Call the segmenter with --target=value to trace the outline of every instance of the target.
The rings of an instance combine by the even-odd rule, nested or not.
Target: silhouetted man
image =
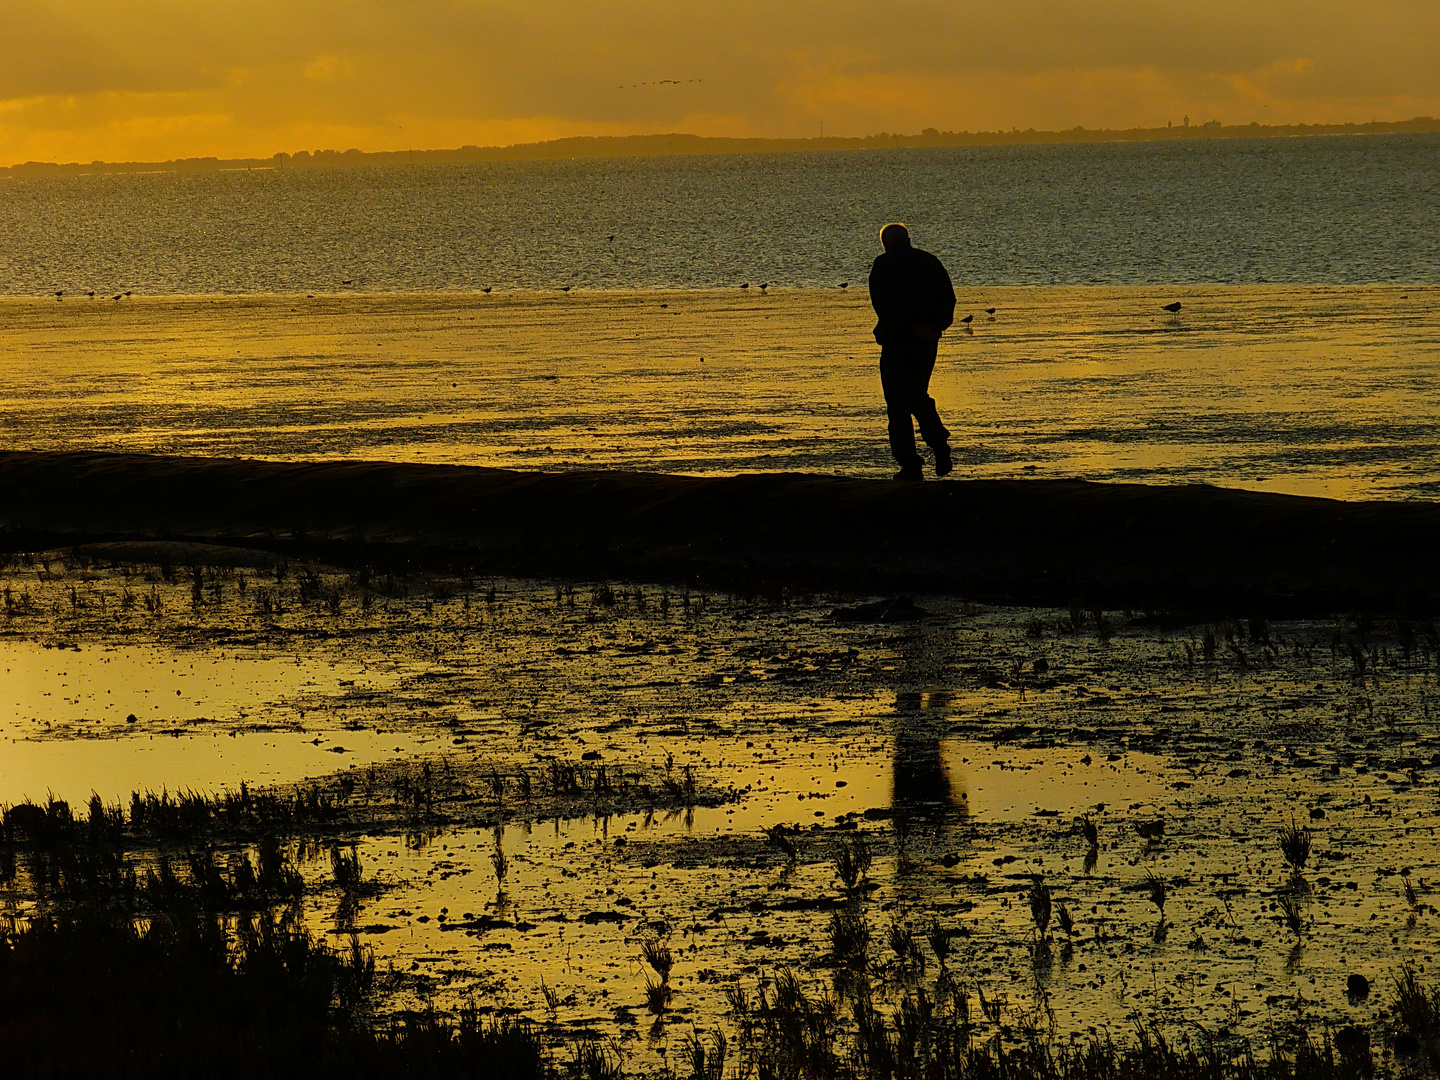
[[[923,440],[934,451],[936,476],[946,476],[953,468],[947,432],[927,391],[941,334],[951,325],[956,301],[950,277],[937,257],[912,246],[906,225],[891,222],[881,230],[880,239],[885,251],[874,260],[869,280],[870,295],[878,320],[873,333],[881,347],[880,374],[887,409],[889,442],[900,469],[895,479],[923,480],[922,459],[917,451],[912,416],[917,420]]]

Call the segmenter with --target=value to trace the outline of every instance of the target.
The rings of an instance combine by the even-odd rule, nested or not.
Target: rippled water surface
[[[752,156],[23,179],[0,183],[0,296],[66,293],[233,294],[318,291],[429,291],[485,287],[680,288],[771,283],[794,287],[861,281],[875,252],[877,225],[898,218],[910,222],[921,244],[941,255],[960,284],[1440,283],[1440,135],[882,151]]]

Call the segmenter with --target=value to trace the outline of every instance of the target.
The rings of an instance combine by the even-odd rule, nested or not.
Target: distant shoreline
[[[0,168],[0,178],[109,174],[202,172],[367,167],[382,165],[444,164],[685,156],[709,156],[902,149],[1148,142],[1183,142],[1200,140],[1420,134],[1440,134],[1440,118],[1418,117],[1404,121],[1359,124],[1223,125],[1216,121],[1190,126],[1122,129],[1089,129],[1081,127],[1059,131],[1020,130],[984,132],[942,132],[932,128],[913,135],[882,133],[858,138],[828,137],[794,139],[707,137],[679,133],[636,136],[575,137],[535,143],[485,147],[469,145],[454,149],[365,152],[357,150],[278,153],[267,158],[188,158],[159,162],[28,162]]]

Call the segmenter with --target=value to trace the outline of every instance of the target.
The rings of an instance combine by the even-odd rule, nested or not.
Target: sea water
[[[942,256],[958,285],[1272,283],[1440,283],[1440,135],[1408,135],[863,151],[764,155],[23,178],[0,181],[0,296],[103,294],[261,294],[343,290],[420,292],[483,288],[682,288],[739,286],[832,287],[863,282],[884,221],[906,220],[920,245]]]

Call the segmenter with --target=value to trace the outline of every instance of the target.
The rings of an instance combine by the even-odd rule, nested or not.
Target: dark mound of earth
[[[352,565],[464,568],[478,573],[581,578],[613,577],[727,588],[744,593],[829,589],[875,595],[903,591],[957,594],[990,602],[1249,615],[1311,615],[1358,611],[1418,615],[1440,607],[1440,506],[1426,503],[1345,502],[1208,487],[1097,483],[1074,480],[980,480],[917,484],[799,474],[762,474],[712,478],[621,472],[540,473],[462,466],[344,461],[300,463],[93,453],[0,453],[0,528],[8,551],[134,542],[221,545]]]

